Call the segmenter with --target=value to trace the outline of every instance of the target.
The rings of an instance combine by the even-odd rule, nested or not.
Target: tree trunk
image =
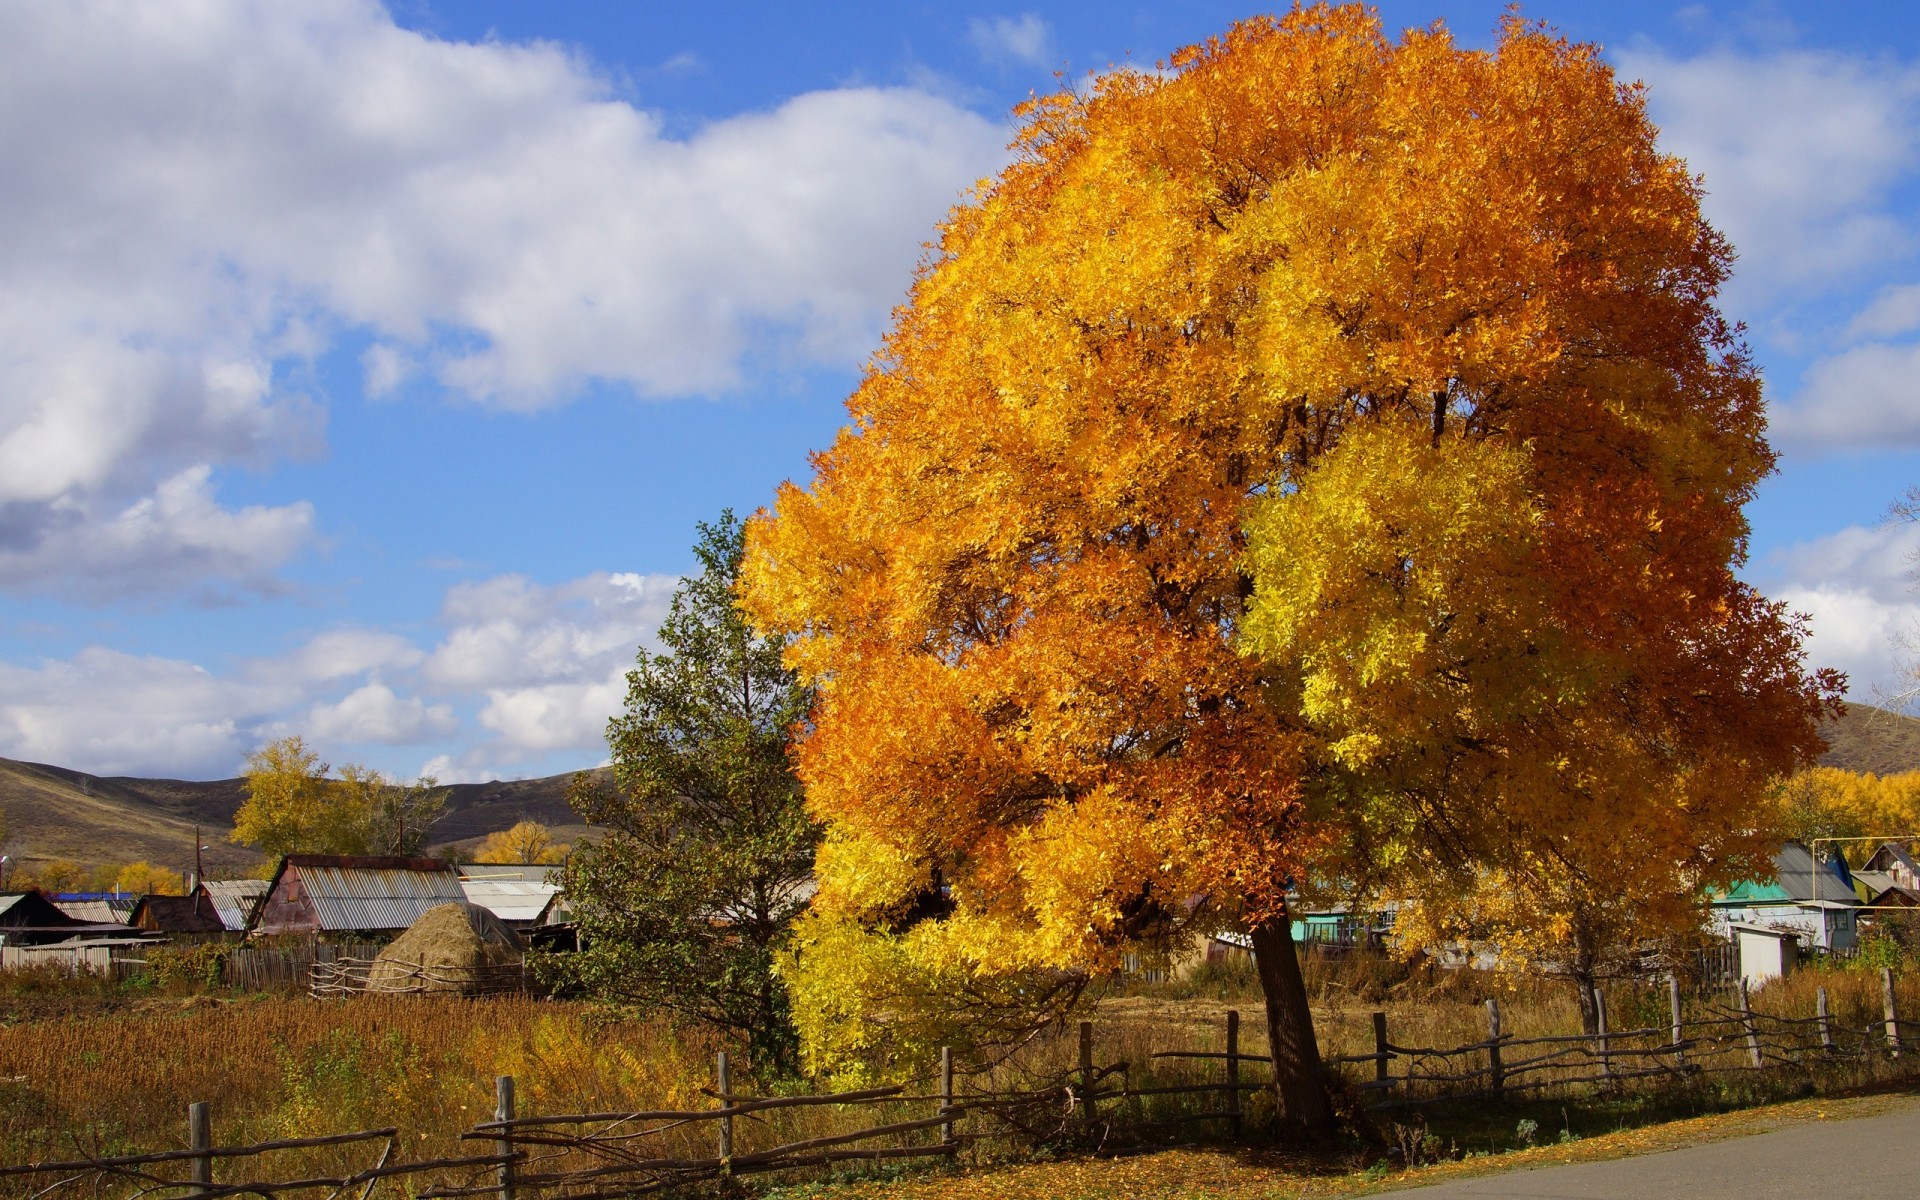
[[[1250,930],[1256,967],[1264,994],[1270,1049],[1273,1062],[1278,1121],[1281,1134],[1321,1143],[1332,1138],[1334,1122],[1297,953],[1287,913],[1283,910],[1277,917]]]
[[[1571,975],[1576,988],[1578,1004],[1584,1034],[1595,1035],[1599,1031],[1598,1006],[1596,998],[1596,979],[1592,972],[1576,970]]]

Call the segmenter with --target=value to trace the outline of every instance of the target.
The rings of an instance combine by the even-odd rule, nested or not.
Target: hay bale
[[[378,954],[369,972],[366,989],[371,992],[423,992],[468,994],[518,988],[522,946],[516,934],[488,909],[466,902],[449,902],[427,910],[397,939]]]

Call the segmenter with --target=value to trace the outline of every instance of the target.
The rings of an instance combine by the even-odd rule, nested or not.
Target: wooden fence
[[[1212,1075],[1197,1081],[1161,1084],[1150,1064],[1098,1063],[1094,1024],[1078,1024],[1077,1060],[1027,1088],[996,1087],[991,1072],[958,1072],[948,1050],[919,1093],[898,1085],[812,1095],[760,1096],[734,1091],[728,1055],[717,1055],[709,1107],[566,1114],[517,1113],[513,1077],[498,1077],[494,1119],[473,1125],[459,1136],[476,1147],[472,1155],[407,1162],[395,1158],[408,1143],[390,1128],[229,1147],[214,1146],[207,1105],[191,1106],[188,1150],[0,1167],[0,1180],[31,1176],[37,1200],[115,1193],[161,1198],[359,1189],[366,1200],[389,1178],[418,1200],[495,1196],[503,1200],[591,1200],[648,1193],[731,1177],[860,1162],[951,1156],[971,1141],[999,1136],[1023,1143],[1092,1146],[1116,1137],[1211,1121],[1225,1137],[1245,1133],[1244,1095],[1271,1087],[1271,1059],[1242,1049],[1240,1013],[1225,1013],[1224,1050],[1157,1050],[1150,1058],[1194,1061]],[[1651,1028],[1612,1029],[1602,999],[1597,1032],[1518,1038],[1505,1031],[1499,1003],[1486,1002],[1487,1037],[1462,1046],[1424,1047],[1396,1043],[1385,1012],[1372,1014],[1373,1052],[1328,1058],[1379,1109],[1481,1098],[1498,1101],[1549,1092],[1686,1081],[1722,1072],[1800,1071],[1826,1064],[1895,1063],[1902,1071],[1920,1065],[1920,1040],[1898,1014],[1892,972],[1882,971],[1883,1015],[1861,1026],[1833,1018],[1822,987],[1812,1018],[1756,1012],[1743,984],[1728,1003],[1697,997],[1688,1013],[1678,980],[1668,981],[1669,1023]],[[273,1178],[232,1168],[278,1152],[361,1146],[369,1151],[366,1165]],[[769,1113],[820,1108],[878,1110],[870,1124],[776,1130]],[[1175,1095],[1203,1097],[1197,1109],[1151,1103]]]

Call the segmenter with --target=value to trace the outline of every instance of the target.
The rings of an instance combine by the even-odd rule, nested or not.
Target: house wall
[[[314,933],[319,929],[312,905],[305,895],[297,867],[289,866],[283,873],[276,886],[262,902],[253,932],[260,935],[271,935],[287,933]]]

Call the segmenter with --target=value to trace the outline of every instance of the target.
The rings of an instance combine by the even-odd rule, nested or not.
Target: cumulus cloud
[[[1920,445],[1920,345],[1870,343],[1818,361],[1808,371],[1801,388],[1789,405],[1775,405],[1771,421],[1780,441],[1810,448],[1899,448]]]
[[[459,726],[450,704],[429,705],[417,696],[401,697],[383,683],[367,683],[336,702],[317,704],[308,712],[305,727],[320,742],[417,744],[431,737],[452,734]]]
[[[999,17],[989,20],[977,17],[969,20],[968,40],[986,61],[1010,61],[1036,67],[1047,67],[1051,58],[1048,23],[1035,13],[1025,13],[1016,18]]]
[[[1920,627],[1920,597],[1911,574],[1920,545],[1920,526],[1901,524],[1872,528],[1856,526],[1774,553],[1763,566],[1769,595],[1812,617],[1808,660],[1811,666],[1840,668],[1849,674],[1853,699],[1868,703],[1899,690],[1910,653],[1905,644]]]
[[[53,591],[93,601],[148,597],[157,592],[182,592],[210,599],[239,590],[266,594],[282,589],[273,573],[309,541],[314,521],[313,507],[305,501],[280,507],[250,506],[237,510],[223,508],[215,498],[208,467],[198,465],[159,482],[151,494],[115,512],[102,513],[95,497],[65,497],[51,502],[0,504],[0,586],[23,591]]]
[[[1686,59],[1644,49],[1615,53],[1624,77],[1645,79],[1664,148],[1680,155],[1705,178],[1707,213],[1742,253],[1734,294],[1747,299],[1777,298],[1785,289],[1846,284],[1857,269],[1915,249],[1908,213],[1897,211],[1895,186],[1920,164],[1920,67],[1881,59],[1797,50],[1755,55],[1724,51]]]
[[[136,774],[193,777],[227,773],[249,752],[248,729],[297,698],[295,689],[217,676],[192,663],[156,657],[138,657],[99,647],[84,650],[69,660],[46,662],[32,668],[0,663],[0,752],[10,757],[75,767],[101,774]]]
[[[425,772],[448,782],[514,776],[520,765],[557,753],[576,765],[603,759],[606,721],[621,709],[636,648],[652,640],[679,580],[674,576],[603,572],[548,586],[510,575],[450,587],[440,610],[441,635],[428,647],[384,629],[344,628],[317,633],[283,655],[242,660],[224,674],[178,658],[138,657],[99,647],[33,666],[0,665],[0,754],[102,773],[215,777],[233,773],[251,750],[272,737],[301,733],[331,760],[366,759],[402,775],[393,747],[429,747],[434,752]]]
[[[625,101],[581,58],[554,44],[448,43],[398,28],[379,5],[119,4],[103,2],[0,8],[0,333],[11,349],[0,369],[0,587],[42,586],[94,596],[87,557],[103,529],[184,477],[213,505],[206,468],[313,451],[322,437],[321,407],[286,386],[287,365],[360,338],[367,391],[385,395],[420,379],[478,402],[524,409],[557,402],[594,379],[665,397],[724,391],[752,376],[754,358],[857,362],[904,289],[927,229],[968,183],[1001,162],[1003,130],[950,101],[908,89],[849,88],[819,92],[670,137],[659,118]],[[295,505],[232,515],[244,529],[161,531],[146,559],[122,571],[148,593],[208,579],[256,588],[312,534],[312,512]]]
[[[487,699],[477,721],[495,736],[482,752],[497,757],[564,749],[588,749],[602,744],[607,720],[619,711],[625,691],[624,678],[637,646],[650,637],[665,614],[677,577],[600,573],[556,587],[541,587],[515,575],[451,589],[442,616],[451,629],[424,666],[423,675],[436,686],[484,693]]]

